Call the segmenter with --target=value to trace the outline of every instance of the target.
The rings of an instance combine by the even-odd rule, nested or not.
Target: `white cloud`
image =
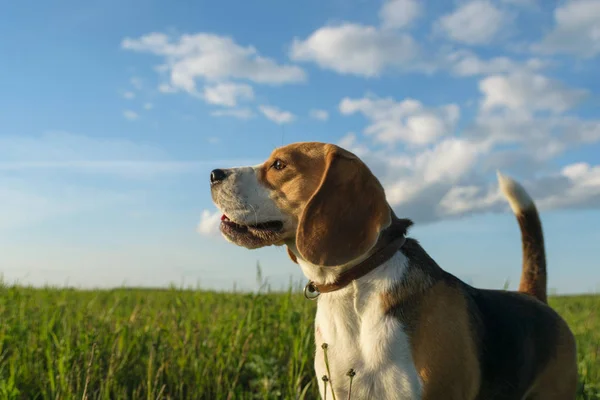
[[[368,77],[379,76],[387,67],[398,67],[413,68],[419,52],[417,44],[409,35],[386,30],[381,30],[375,27],[351,23],[343,23],[339,25],[322,27],[313,32],[307,39],[303,40],[295,38],[291,47],[290,57],[296,61],[314,62],[322,68],[332,70],[341,74],[350,74]]]
[[[414,159],[414,165],[425,183],[440,182],[453,182],[462,176],[472,168],[476,161],[478,156],[487,150],[487,145],[477,144],[467,140],[452,137],[444,140],[435,145],[432,149],[426,150],[416,155]]]
[[[144,109],[149,110],[153,108],[153,104],[151,103],[145,103],[144,105]]]
[[[222,215],[220,211],[216,211],[212,212],[208,210],[203,210],[200,221],[197,227],[197,232],[202,235],[209,236],[216,236],[220,234],[219,227],[221,215]]]
[[[480,81],[479,85],[482,95],[479,113],[463,132],[463,136],[477,142],[500,148],[490,153],[482,167],[487,170],[495,168],[509,169],[514,172],[529,176],[549,168],[550,162],[566,151],[582,145],[600,141],[600,120],[578,118],[564,113],[571,110],[586,97],[588,91],[569,87],[560,82],[538,74],[522,71],[510,74],[490,76]]]
[[[239,84],[227,82],[204,87],[203,96],[206,102],[212,104],[230,107],[235,107],[240,100],[250,100],[254,99],[254,92],[251,86],[246,84]]]
[[[423,196],[427,195],[428,189],[432,188],[447,191],[456,183],[460,182],[463,177],[474,167],[479,157],[487,151],[486,147],[466,140],[455,138],[447,138],[431,148],[418,153],[398,155],[393,161],[388,162],[388,178],[385,182],[388,199],[392,205],[397,205],[414,202],[423,201]]]
[[[351,149],[357,156],[361,157],[365,156],[367,157],[371,155],[371,151],[368,146],[363,144],[359,143],[357,134],[353,132],[348,132],[348,133],[339,140],[338,140],[337,144],[342,147],[347,149]]]
[[[388,150],[374,151],[359,143],[354,135],[350,135],[342,140],[343,146],[363,158],[382,182],[385,188],[388,200],[398,215],[406,216],[420,223],[424,223],[478,213],[499,212],[508,209],[506,201],[499,191],[494,172],[499,165],[492,165],[485,169],[481,167],[494,152],[492,147],[485,143],[477,143],[468,139],[452,138],[445,139],[434,147],[420,152],[398,153]],[[541,210],[564,208],[598,208],[600,204],[600,165],[593,166],[585,163],[579,163],[565,167],[559,173],[541,174],[539,169],[527,179],[522,179],[523,171],[518,170],[516,177],[522,182],[533,197]]]
[[[348,149],[356,153],[368,164],[381,181],[385,188],[388,200],[398,213],[398,215],[407,216],[419,222],[429,222],[450,216],[439,212],[438,205],[441,199],[455,186],[469,180],[470,175],[475,171],[479,161],[488,150],[486,146],[455,137],[447,138],[432,147],[417,152],[413,151],[398,153],[389,148],[378,151],[371,150],[363,144],[359,143],[355,135],[349,135],[342,140]]]
[[[460,110],[456,104],[450,104],[437,108],[428,108],[418,101],[410,98],[397,103],[393,98],[379,98],[372,95],[361,99],[343,98],[339,105],[340,112],[345,115],[350,115],[358,112],[362,114],[369,120],[370,124],[364,131],[367,135],[373,136],[378,142],[387,143],[393,143],[401,141],[415,145],[423,145],[432,143],[443,136],[452,133],[455,125],[459,118]]]
[[[578,55],[584,57],[593,57],[600,54],[600,0],[569,0],[556,8],[554,12],[555,27],[541,42],[533,46],[534,50],[549,54],[562,53]]]
[[[570,109],[584,98],[586,94],[585,90],[568,88],[562,83],[539,74],[523,73],[516,73],[508,75],[498,75],[490,76],[479,82],[479,89],[484,95],[481,106],[483,110],[491,110],[497,108],[506,108],[516,111],[549,111],[560,113]]]
[[[206,33],[186,34],[176,38],[172,38],[162,33],[151,33],[138,38],[125,38],[122,42],[122,48],[133,51],[155,54],[164,58],[164,64],[158,69],[169,73],[169,82],[161,85],[161,91],[166,92],[181,90],[191,93],[196,93],[196,80],[201,78],[209,82],[220,82],[224,80],[238,79],[247,80],[256,83],[277,85],[281,84],[302,82],[306,80],[306,73],[298,66],[279,64],[272,59],[261,56],[253,46],[242,46],[238,44],[230,37]]]
[[[517,73],[503,76],[510,82],[508,90],[499,91],[484,84],[482,104],[493,104],[494,110],[480,109],[473,122],[455,134],[452,129],[444,130],[441,126],[454,126],[458,119],[458,107],[447,106],[436,109],[426,108],[421,102],[411,99],[401,101],[373,96],[357,99],[345,99],[340,102],[340,111],[347,115],[358,112],[364,114],[369,121],[362,137],[351,132],[338,141],[341,146],[347,148],[363,158],[383,183],[388,199],[399,215],[407,216],[421,223],[478,213],[497,212],[507,209],[506,201],[499,193],[495,176],[497,168],[514,176],[524,183],[542,209],[560,208],[600,207],[600,166],[578,164],[556,172],[555,160],[570,148],[600,142],[600,120],[585,120],[561,114],[577,102],[582,93],[551,80],[535,79],[536,75],[530,72],[527,80]],[[421,113],[436,117],[438,122],[421,131],[409,129],[408,118]],[[380,142],[393,143],[397,140],[405,141],[410,146],[378,146]],[[534,111],[552,111],[550,115]],[[522,80],[513,80],[513,76],[519,76]]]
[[[135,93],[131,92],[132,91],[128,91],[124,93],[123,92],[123,97],[130,100],[135,98]]]
[[[135,120],[139,118],[139,115],[135,112],[131,110],[125,110],[124,112],[123,110],[123,115],[126,119],[131,120]]]
[[[250,109],[246,108],[242,108],[238,109],[232,109],[216,110],[211,112],[210,114],[215,117],[231,117],[246,120],[254,117],[254,113]]]
[[[273,106],[262,105],[258,108],[263,114],[266,118],[278,124],[284,124],[293,122],[295,120],[295,116],[290,112],[281,110]]]
[[[495,150],[487,159],[489,168],[509,168],[514,171],[524,174],[545,168],[548,161],[560,155],[568,149],[600,141],[600,120],[584,120],[574,117],[554,114],[550,116],[536,115],[519,110],[515,111],[507,109],[502,112],[496,113],[481,112],[469,126],[461,134],[470,140],[480,143],[485,143],[490,146],[500,146],[511,145],[510,149]]]
[[[497,74],[519,72],[534,72],[546,67],[546,62],[538,58],[532,58],[528,59],[523,62],[519,62],[504,56],[499,56],[484,60],[472,52],[467,50],[459,50],[448,54],[444,57],[443,64],[448,65],[453,74],[460,76],[492,75]]]
[[[440,215],[453,216],[464,215],[479,212],[484,212],[497,206],[504,200],[499,190],[495,187],[486,188],[479,186],[472,185],[468,186],[453,186],[446,192],[440,200],[437,208]]]
[[[545,209],[550,209],[570,207],[576,207],[595,204],[596,205],[600,204],[600,165],[592,166],[587,163],[580,162],[568,165],[562,168],[561,172],[558,178],[563,181],[566,180],[566,191],[559,185],[551,186],[551,182],[546,183],[550,192],[547,196],[539,201],[541,207]]]
[[[421,4],[418,0],[386,0],[379,11],[379,16],[381,20],[381,24],[384,29],[396,29],[408,27],[415,19],[419,17],[422,11]]]
[[[541,211],[565,208],[587,208],[592,207],[597,208],[600,203],[600,165],[592,166],[586,163],[575,163],[563,167],[559,173],[528,181],[522,182],[535,200],[537,206]],[[476,212],[494,211],[506,208],[506,201],[500,193],[495,182],[494,184],[485,186],[455,186],[444,196],[440,202],[438,210],[443,215],[453,216],[469,214]]]
[[[311,110],[310,109],[309,115],[311,118],[322,121],[327,121],[329,117],[329,113],[325,110],[315,109]]]
[[[495,39],[505,24],[509,21],[505,13],[488,0],[472,0],[467,2],[460,4],[456,10],[449,14],[441,17],[436,23],[434,29],[447,36],[454,41],[470,45],[486,44]]]

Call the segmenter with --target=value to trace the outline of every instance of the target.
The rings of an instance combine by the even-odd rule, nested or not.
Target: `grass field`
[[[312,331],[314,304],[296,293],[230,294],[177,289],[163,290],[124,289],[105,291],[80,291],[65,289],[34,289],[1,285],[0,293],[0,399],[317,399],[317,390],[312,367],[313,342]],[[551,297],[551,303],[569,322],[578,339],[581,381],[579,399],[600,399],[600,296]]]

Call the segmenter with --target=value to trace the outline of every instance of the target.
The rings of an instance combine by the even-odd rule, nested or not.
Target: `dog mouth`
[[[254,224],[240,224],[235,222],[230,219],[227,215],[223,214],[221,218],[221,224],[222,228],[240,234],[252,232],[253,233],[275,233],[280,232],[283,228],[283,222],[275,220]]]

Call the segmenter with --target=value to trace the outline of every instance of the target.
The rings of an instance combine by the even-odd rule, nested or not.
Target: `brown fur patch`
[[[410,285],[399,285],[390,292],[382,295],[382,303],[385,312],[398,318],[405,326],[410,339],[412,354],[415,366],[423,382],[423,400],[441,399],[475,399],[479,384],[479,367],[476,347],[471,334],[470,322],[465,299],[459,289],[448,285],[443,279],[432,283],[432,279],[421,270],[413,268],[406,280]]]
[[[547,294],[546,292],[547,282],[546,261],[544,243],[544,238],[541,223],[538,213],[534,206],[517,215],[517,220],[520,227],[522,240],[522,274],[518,291],[531,295],[543,302],[547,304]]]

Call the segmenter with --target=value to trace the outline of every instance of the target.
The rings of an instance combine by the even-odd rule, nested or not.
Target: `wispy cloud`
[[[379,76],[385,70],[391,67],[400,68],[414,65],[419,53],[418,45],[410,35],[393,31],[381,30],[376,27],[353,23],[345,22],[340,24],[322,27],[315,31],[306,39],[294,39],[291,49],[290,56],[293,60],[300,62],[313,62],[322,68],[332,70],[338,73],[369,77]],[[355,56],[362,53],[361,57]]]
[[[452,13],[440,17],[435,26],[435,30],[439,33],[455,41],[471,45],[484,44],[488,43],[494,40],[502,29],[509,21],[508,15],[489,0],[471,0],[461,3]]]
[[[479,84],[479,89],[484,95],[481,105],[484,110],[506,107],[514,111],[551,111],[555,113],[560,113],[572,108],[585,98],[587,90],[570,88],[556,80],[550,79],[540,74],[518,72],[506,75],[494,75],[484,78]]]
[[[202,235],[209,236],[219,236],[219,224],[221,216],[221,211],[215,211],[203,210],[200,220],[197,227],[197,231]]]
[[[230,165],[247,162],[252,163],[256,159],[174,160],[165,152],[159,148],[151,145],[138,143],[125,139],[117,139],[97,138],[63,132],[52,132],[37,136],[6,136],[0,137],[0,172],[21,171],[37,171],[68,170],[75,173],[97,173],[119,175],[126,177],[146,177],[158,174],[173,173],[192,173],[216,165]]]
[[[137,90],[141,90],[143,87],[142,79],[134,76],[130,80],[131,85]]]
[[[98,160],[96,161],[70,161],[12,162],[8,163],[0,162],[0,171],[15,171],[36,170],[69,169],[81,172],[91,172],[118,173],[125,172],[136,175],[139,173],[150,174],[165,172],[179,172],[190,171],[208,165],[216,161],[155,161],[121,160]]]
[[[238,109],[231,109],[215,110],[211,112],[211,116],[218,117],[229,117],[246,120],[255,117],[254,113],[250,109],[246,108],[242,108]]]
[[[131,110],[124,110],[123,112],[123,116],[130,121],[137,120],[139,117],[138,113],[135,112]]]
[[[546,54],[567,54],[578,55],[587,58],[592,58],[600,53],[600,1],[596,0],[567,0],[559,5],[554,11],[554,17],[555,27],[538,43],[536,43],[531,46],[534,51]]]
[[[196,175],[201,174],[208,183],[208,171],[216,166],[257,164],[257,159],[173,160],[165,151],[155,146],[119,138],[99,138],[60,132],[51,132],[36,136],[0,136],[0,180],[2,184],[0,191],[0,232],[33,225],[54,219],[80,214],[107,212],[109,216],[121,213],[128,208],[137,210],[149,201],[146,191],[154,191],[157,183],[164,184],[165,178],[187,174]]]
[[[309,116],[313,119],[314,119],[322,121],[327,121],[329,118],[329,113],[325,110],[316,109],[312,109],[311,111],[310,109]]]
[[[326,25],[317,29],[304,39],[294,38],[289,53],[291,59],[298,62],[312,62],[324,69],[331,70],[344,75],[352,75],[370,78],[380,76],[386,71],[391,69],[404,70],[416,70],[425,71],[431,69],[422,59],[422,51],[418,43],[405,29],[411,26],[422,14],[422,7],[418,1],[410,0],[385,0],[379,11],[379,25],[366,25],[362,23],[343,21]]]
[[[167,73],[168,79],[159,85],[159,91],[165,93],[186,92],[211,104],[233,107],[241,100],[250,100],[254,98],[253,87],[241,80],[255,84],[278,85],[305,82],[307,78],[305,71],[297,65],[281,64],[271,58],[263,56],[252,46],[241,46],[231,37],[208,33],[187,34],[176,37],[156,32],[144,35],[138,38],[123,38],[121,45],[123,49],[136,52],[153,54],[164,58],[164,63],[158,67],[162,74]],[[205,86],[200,91],[197,86],[199,82]]]
[[[91,212],[113,207],[120,208],[136,202],[139,198],[135,192],[131,191],[92,187],[81,184],[70,184],[63,182],[52,182],[27,179],[3,178],[3,186],[0,190],[0,231],[9,231],[46,221],[51,219]]]
[[[414,23],[416,19],[422,15],[422,3],[417,0],[386,0],[378,13],[381,20],[382,27],[386,29],[398,29],[405,28]]]
[[[285,124],[293,122],[295,119],[295,115],[288,111],[280,110],[279,108],[272,106],[262,105],[258,108],[264,116],[268,119],[277,124]]]
[[[122,49],[144,53],[150,53],[165,57],[167,63],[164,68],[172,71],[171,78],[171,83],[174,87],[187,91],[194,91],[196,78],[204,78],[211,81],[216,81],[224,79],[247,79],[257,83],[277,84],[303,82],[306,78],[306,74],[299,66],[281,65],[271,59],[261,56],[253,46],[242,47],[230,37],[217,35],[210,33],[199,33],[177,37],[171,37],[162,33],[151,33],[137,38],[125,38],[122,42]]]
[[[359,99],[343,98],[339,105],[340,112],[344,115],[350,115],[356,113],[361,113],[370,121],[370,125],[365,128],[364,133],[374,137],[376,141],[390,144],[398,142],[403,142],[415,145],[422,145],[434,143],[441,137],[452,133],[455,125],[458,121],[460,114],[460,110],[457,104],[450,104],[435,108],[426,107],[418,100],[409,98],[399,102],[390,97],[383,98],[370,95]]]
[[[224,83],[220,83],[210,86],[206,85],[202,95],[206,102],[212,104],[229,107],[234,107],[241,101],[254,99],[254,92],[251,86],[246,84]]]

